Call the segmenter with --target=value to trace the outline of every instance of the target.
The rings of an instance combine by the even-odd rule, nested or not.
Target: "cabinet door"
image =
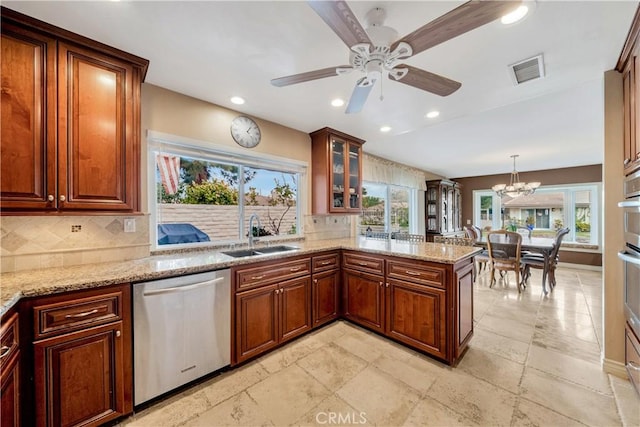
[[[0,376],[1,387],[0,396],[0,425],[3,427],[20,427],[20,407],[19,403],[20,397],[20,365],[19,361],[20,353],[18,350],[2,369]]]
[[[387,300],[387,335],[443,359],[447,359],[446,312],[446,290],[395,280],[389,280]]]
[[[133,70],[131,65],[123,61],[75,46],[59,43],[58,52],[58,193],[59,209],[132,210],[137,199],[137,190],[134,185],[134,177],[138,169],[138,161],[134,145]]]
[[[348,143],[347,148],[348,157],[347,155],[348,174],[345,176],[346,180],[345,194],[346,192],[347,202],[345,205],[347,211],[358,212],[361,210],[361,178],[362,150],[359,144]]]
[[[55,165],[56,121],[55,52],[55,41],[42,35],[3,22],[1,41],[1,90],[2,94],[1,123],[1,144],[0,195],[3,209],[36,209],[43,210],[56,208],[56,174]]]
[[[347,141],[330,135],[330,150],[331,168],[329,176],[331,177],[330,182],[331,193],[330,200],[330,212],[344,212],[348,206],[349,201],[348,199],[349,189],[346,183],[347,181],[345,177],[349,171],[348,166]]]
[[[124,363],[131,364],[130,360],[125,361],[123,355],[122,321],[35,342],[34,349],[36,400],[36,423],[40,426],[48,425],[53,426],[97,425],[119,417],[125,414],[124,407],[125,387],[123,377]]]
[[[635,113],[636,108],[635,89],[635,64],[632,58],[623,74],[623,104],[624,108],[623,113],[623,162],[626,174],[632,169],[634,158],[633,146],[636,138]]]
[[[296,279],[281,283],[278,292],[279,294],[281,314],[280,319],[280,337],[281,341],[286,341],[300,335],[305,332],[311,329],[311,282],[309,277],[304,277],[299,279]]]
[[[384,332],[384,285],[382,277],[349,270],[343,270],[344,274],[344,306],[345,316],[351,320],[364,326],[371,328],[380,332]]]
[[[278,344],[279,335],[278,330],[278,304],[276,290],[278,289],[277,285],[271,285],[236,294],[235,301],[236,333],[236,354],[237,362],[243,361],[261,353]]]
[[[313,325],[316,326],[326,323],[338,317],[339,309],[339,290],[340,270],[333,270],[321,273],[314,274],[313,278],[312,293],[312,301]]]
[[[457,304],[455,322],[455,348],[454,355],[456,359],[462,354],[467,343],[471,338],[473,334],[473,264],[471,263],[455,272],[455,280],[457,299],[456,297]]]

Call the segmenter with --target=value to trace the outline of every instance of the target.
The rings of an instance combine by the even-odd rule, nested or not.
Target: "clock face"
[[[247,148],[255,147],[261,141],[261,133],[259,128],[255,121],[248,117],[244,116],[238,116],[232,120],[230,129],[233,139],[240,145]]]

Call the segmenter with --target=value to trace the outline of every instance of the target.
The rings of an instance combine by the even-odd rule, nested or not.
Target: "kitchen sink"
[[[245,249],[229,251],[221,252],[224,254],[236,258],[246,257],[260,255],[273,254],[277,253],[290,251],[299,249],[299,248],[291,246],[280,245],[278,246],[265,247],[256,249]]]

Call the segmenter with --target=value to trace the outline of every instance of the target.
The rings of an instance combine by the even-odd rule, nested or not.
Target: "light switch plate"
[[[124,219],[124,232],[127,233],[135,232],[136,230],[136,223],[134,218],[128,218]]]

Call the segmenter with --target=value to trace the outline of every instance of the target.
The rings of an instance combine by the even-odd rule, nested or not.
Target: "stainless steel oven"
[[[624,307],[627,327],[625,331],[625,366],[632,383],[640,394],[640,255],[640,170],[625,179],[624,184],[625,200],[617,205],[623,209],[623,221],[625,248],[617,254],[623,263],[624,276],[623,280],[624,294]]]

